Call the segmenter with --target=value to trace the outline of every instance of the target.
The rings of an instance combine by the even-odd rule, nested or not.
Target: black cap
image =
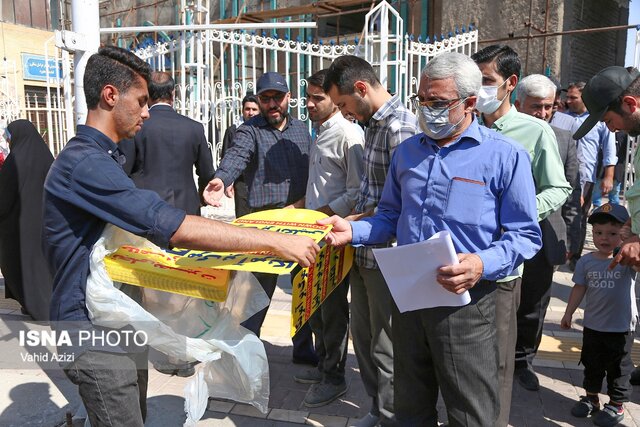
[[[603,69],[591,78],[582,91],[582,99],[589,113],[588,117],[574,134],[573,138],[577,140],[583,137],[599,122],[607,111],[610,104],[617,99],[640,74],[635,71],[630,73],[624,67],[614,66]]]
[[[278,73],[274,72],[269,72],[262,74],[258,80],[256,87],[257,87],[257,94],[259,95],[264,92],[269,90],[273,90],[285,93],[289,92],[288,86],[283,76]]]
[[[630,217],[628,211],[624,206],[616,204],[606,203],[595,209],[589,217],[588,222],[592,225],[595,218],[603,216],[608,216],[613,217],[617,221],[624,224],[628,221]]]

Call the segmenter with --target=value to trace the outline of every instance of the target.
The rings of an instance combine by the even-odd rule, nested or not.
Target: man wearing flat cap
[[[260,114],[249,119],[237,128],[233,147],[228,149],[207,189],[211,194],[204,198],[211,206],[219,206],[221,197],[240,175],[244,173],[244,178],[248,188],[248,202],[251,212],[288,207],[304,207],[309,165],[309,154],[311,139],[307,126],[302,122],[290,116],[288,112],[290,93],[285,77],[275,72],[266,72],[257,80],[256,91],[259,104]],[[313,348],[310,329],[307,327],[294,338],[293,362],[309,363],[313,365],[317,363],[317,357]],[[243,326],[252,331],[258,336],[267,311],[268,307],[243,322]],[[260,273],[255,273],[270,299],[276,287],[277,275]]]

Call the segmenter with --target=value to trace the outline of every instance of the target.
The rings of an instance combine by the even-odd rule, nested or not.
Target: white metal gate
[[[416,41],[404,33],[403,22],[400,15],[384,0],[367,14],[362,39],[355,44],[315,43],[290,40],[242,31],[209,30],[185,35],[174,41],[156,44],[135,52],[156,69],[170,71],[178,83],[176,95],[176,110],[204,124],[214,145],[214,158],[216,162],[222,138],[227,127],[240,121],[242,97],[254,90],[257,78],[264,72],[273,71],[283,74],[287,80],[291,92],[290,111],[301,120],[307,120],[306,101],[306,77],[319,70],[328,67],[333,60],[339,56],[350,54],[364,57],[374,66],[383,84],[393,93],[399,93],[407,106],[411,108],[408,98],[416,92],[421,70],[431,58],[443,52],[456,51],[470,55],[477,50],[478,32],[473,30],[431,43]],[[194,69],[198,72],[194,79]]]
[[[360,39],[355,38],[352,43],[328,43],[286,39],[264,33],[258,34],[244,30],[225,31],[211,28],[206,0],[197,0],[198,7],[190,10],[204,11],[197,20],[185,12],[180,31],[159,27],[144,27],[144,31],[173,31],[173,40],[157,43],[134,52],[141,58],[149,63],[153,69],[170,72],[177,82],[175,107],[177,111],[202,123],[213,146],[214,162],[218,162],[222,137],[227,127],[241,120],[241,100],[248,93],[254,91],[256,81],[263,72],[274,71],[285,75],[291,91],[290,112],[301,120],[307,120],[306,101],[306,77],[319,70],[328,67],[336,57],[349,54],[360,56],[368,60],[378,72],[381,82],[390,92],[399,94],[408,107],[412,108],[408,98],[416,92],[421,70],[432,57],[444,52],[455,51],[470,55],[477,50],[478,30],[465,31],[440,40],[423,42],[406,35],[401,17],[386,1],[382,1],[366,15],[363,32]],[[60,123],[52,151],[57,154],[66,140],[73,135],[73,109],[70,66],[73,54],[58,48],[50,55],[61,60],[64,68],[62,86],[50,82],[51,87],[61,87],[55,97],[66,114],[57,114],[54,105],[48,105],[48,121]],[[101,29],[101,33],[123,32],[127,29]],[[285,23],[292,28],[302,28],[303,23]]]
[[[32,122],[55,156],[73,134],[73,110],[70,96],[64,97],[70,93],[70,89],[65,94],[63,87],[70,88],[71,62],[67,52],[56,49],[50,57],[51,40],[45,44],[45,74],[49,76],[49,59],[54,59],[53,63],[62,63],[63,76],[49,77],[46,93],[25,93],[24,97],[19,95],[17,78],[18,70],[14,60],[5,60],[0,63],[0,129],[4,129],[11,122],[18,119],[26,119]],[[4,144],[4,140],[0,135],[0,144]],[[62,82],[63,78],[66,83]]]

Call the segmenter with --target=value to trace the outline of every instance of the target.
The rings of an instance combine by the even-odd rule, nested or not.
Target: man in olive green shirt
[[[561,207],[571,192],[571,187],[564,177],[564,169],[559,153],[554,133],[546,122],[518,112],[510,103],[510,97],[517,84],[521,66],[517,53],[507,46],[491,45],[472,55],[483,75],[483,85],[479,93],[476,108],[481,113],[480,122],[486,126],[518,142],[528,151],[531,158],[532,172],[536,187],[536,198],[539,222]],[[520,289],[522,281],[528,286],[537,286],[526,279],[528,275],[525,261],[524,279],[521,278],[522,268],[498,283],[496,306],[496,319],[499,353],[500,414],[497,426],[506,426],[509,420],[517,331],[517,312],[520,300]],[[551,276],[554,269],[551,265]]]

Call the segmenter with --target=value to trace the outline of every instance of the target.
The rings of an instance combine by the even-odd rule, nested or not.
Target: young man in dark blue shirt
[[[122,169],[122,159],[117,143],[126,138],[132,138],[149,115],[147,105],[148,95],[147,88],[150,72],[148,65],[128,51],[113,47],[104,47],[88,59],[83,80],[88,111],[86,126],[78,126],[76,136],[70,140],[53,164],[45,182],[43,244],[54,278],[54,287],[51,304],[52,328],[67,327],[75,338],[75,361],[65,367],[65,373],[77,385],[92,426],[115,425],[142,426],[145,418],[147,378],[146,348],[133,346],[78,347],[77,335],[81,329],[97,330],[91,324],[85,301],[86,282],[89,271],[89,254],[108,222],[145,238],[162,247],[172,246],[213,251],[271,251],[305,266],[312,262],[319,248],[311,239],[237,227],[191,215],[166,203],[153,191],[137,189]]]

